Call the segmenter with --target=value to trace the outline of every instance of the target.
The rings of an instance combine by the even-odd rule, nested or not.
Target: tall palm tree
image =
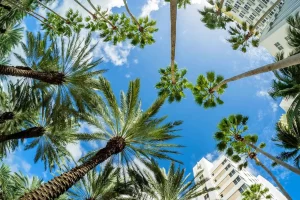
[[[243,52],[245,53],[247,51],[247,47],[249,47],[249,40],[253,47],[258,47],[259,43],[259,39],[256,37],[260,34],[256,30],[259,25],[274,9],[282,0],[277,0],[263,15],[263,16],[258,19],[254,25],[249,25],[245,22],[242,23],[241,26],[238,24],[235,26],[238,28],[232,28],[231,26],[229,32],[231,36],[228,40],[232,44],[232,48],[235,50],[239,49]]]
[[[31,178],[19,172],[12,173],[8,165],[2,164],[0,167],[0,199],[7,200],[13,200],[17,199],[25,193],[35,189],[40,186],[42,182],[38,177],[34,176]]]
[[[174,100],[178,102],[182,100],[181,99],[185,97],[184,90],[184,89],[193,87],[191,83],[185,78],[183,77],[186,75],[187,71],[186,69],[180,69],[180,71],[175,63],[175,78],[176,84],[172,83],[171,75],[172,77],[171,71],[171,67],[167,67],[166,69],[159,69],[159,73],[161,74],[160,82],[157,83],[155,87],[160,90],[159,91],[159,96],[168,95],[168,100],[171,104]]]
[[[108,200],[116,198],[120,196],[120,193],[118,193],[119,186],[118,184],[118,180],[120,173],[120,169],[113,166],[112,163],[107,163],[104,167],[100,169],[100,173],[98,170],[94,169],[87,173],[88,174],[84,177],[76,184],[69,190],[66,193],[69,199],[78,200],[86,199],[87,200]]]
[[[294,48],[294,53],[296,52],[300,52],[300,39],[299,41],[300,33],[300,14],[299,12],[292,16],[288,17],[287,22],[289,25],[287,40],[290,46]]]
[[[292,126],[293,122],[293,119],[298,116],[300,109],[300,96],[298,95],[300,92],[299,85],[300,87],[300,77],[299,79],[300,71],[300,65],[296,65],[285,68],[274,71],[273,72],[276,78],[275,80],[274,78],[272,85],[272,89],[269,93],[271,97],[276,98],[283,97],[281,98],[289,99],[293,99],[293,101],[287,113],[287,119],[288,123]],[[281,53],[277,54],[276,58],[277,62],[285,58],[282,51]]]
[[[56,198],[65,192],[81,179],[91,170],[101,163],[108,159],[118,161],[119,163],[132,168],[136,168],[136,163],[132,160],[135,158],[139,160],[146,160],[150,158],[170,159],[175,160],[168,155],[178,153],[173,148],[181,146],[174,144],[169,144],[168,141],[179,136],[171,134],[175,131],[175,127],[181,124],[181,120],[171,123],[162,124],[166,117],[155,118],[155,116],[165,101],[166,97],[160,97],[147,109],[143,112],[140,107],[139,94],[140,82],[137,80],[130,82],[127,94],[121,92],[120,100],[121,102],[119,106],[116,98],[112,91],[111,87],[108,81],[101,77],[99,79],[100,89],[106,102],[99,99],[97,110],[101,117],[103,123],[98,122],[98,127],[101,131],[97,134],[93,134],[100,140],[104,140],[108,141],[105,147],[90,154],[88,158],[80,165],[64,173],[45,184],[36,190],[25,195],[20,199],[47,199]]]
[[[224,144],[224,133],[217,132],[215,135],[215,139],[219,141],[220,141],[217,146],[220,151],[226,151],[226,153],[234,162],[241,163],[238,167],[240,170],[247,167],[248,165],[248,159],[253,160],[257,166],[259,166],[263,168],[272,178],[287,199],[291,200],[291,197],[289,195],[268,167],[266,166],[258,159],[256,150],[253,150],[253,149],[248,143],[256,144],[258,139],[259,138],[255,135],[248,135],[242,138],[242,141],[234,139],[233,141],[229,141],[231,137],[227,135],[227,144]],[[261,148],[264,148],[266,144],[262,143],[258,146]],[[245,125],[244,128],[246,127]]]
[[[170,0],[170,13],[171,31],[171,76],[172,84],[176,84],[175,69],[175,63],[176,45],[176,35],[177,27],[176,29],[177,23],[177,0]]]
[[[300,54],[295,54],[297,55],[294,55],[274,63],[268,64],[264,66],[248,71],[243,73],[224,80],[223,80],[217,84],[214,84],[214,86],[210,88],[206,86],[206,81],[200,82],[201,84],[198,86],[202,88],[204,93],[209,93],[214,94],[212,93],[217,92],[219,94],[220,87],[222,89],[222,93],[223,93],[225,88],[227,88],[223,85],[227,85],[227,83],[238,80],[248,77],[263,73],[285,68],[299,64],[300,64]],[[204,75],[199,75],[202,76]]]
[[[277,132],[276,135],[273,139],[276,143],[276,145],[284,149],[284,151],[283,152],[279,154],[278,158],[281,160],[286,161],[293,160],[294,164],[297,168],[300,168],[300,121],[299,116],[295,118],[291,126],[287,126],[282,124],[281,122],[277,123],[276,128]]]
[[[223,151],[234,142],[234,144],[240,144],[240,143],[254,150],[251,151],[256,151],[262,154],[271,160],[291,171],[295,173],[300,175],[300,170],[290,165],[275,157],[256,146],[255,145],[255,141],[257,141],[257,137],[256,140],[245,140],[244,136],[241,134],[245,134],[245,133],[248,129],[247,123],[248,119],[249,118],[242,115],[238,114],[236,115],[231,115],[227,118],[223,118],[219,124],[218,123],[218,127],[219,131],[215,133],[214,137],[218,142],[217,146],[219,150]],[[256,138],[254,137],[250,137],[250,139],[252,138]]]
[[[191,3],[191,1],[189,0],[177,0],[177,4],[178,8],[182,8],[183,6],[184,10],[188,4],[189,6]],[[170,0],[165,0],[165,2],[170,2]]]
[[[232,48],[235,50],[239,49],[240,50],[245,53],[250,45],[250,44],[254,47],[258,47],[259,45],[259,37],[258,39],[259,32],[255,31],[255,30],[254,26],[250,25],[249,26],[246,22],[242,22],[242,25],[236,24],[236,27],[230,27],[230,29],[228,31],[230,35],[230,37],[227,41],[232,44]]]
[[[253,184],[242,194],[243,199],[241,200],[257,200],[268,199],[272,199],[272,197],[269,193],[268,195],[269,189],[267,188],[263,188],[263,185],[261,184]]]
[[[206,7],[205,6],[203,10],[198,10],[198,12],[202,15],[202,19],[201,20],[205,25],[207,28],[212,29],[220,29],[218,28],[226,29],[226,24],[233,21],[232,20],[232,19],[224,14],[225,13],[229,12],[233,9],[229,6],[225,6],[225,9],[224,6],[224,0],[219,1],[219,0],[213,1],[215,0],[208,0],[208,3],[212,5],[213,7],[210,8]]]
[[[195,100],[201,107],[202,104],[204,108],[209,108],[214,107],[218,104],[220,105],[224,103],[220,98],[220,95],[224,93],[226,88],[227,88],[227,84],[225,84],[220,87],[216,90],[218,96],[217,96],[211,91],[213,87],[214,87],[224,80],[223,76],[218,75],[216,76],[214,72],[207,72],[206,77],[202,75],[198,75],[197,82],[193,89],[193,93]]]
[[[18,76],[22,78],[19,82],[24,88],[20,91],[20,95],[21,99],[19,105],[20,107],[24,107],[35,99],[37,95],[44,101],[48,100],[45,104],[53,103],[57,106],[71,102],[71,103],[77,111],[82,112],[88,111],[92,112],[93,102],[99,98],[95,90],[98,84],[97,77],[105,71],[96,68],[101,61],[100,59],[92,60],[90,53],[96,48],[96,44],[89,47],[91,44],[91,37],[90,33],[83,42],[79,37],[79,35],[74,36],[66,41],[64,38],[56,39],[52,38],[52,42],[48,44],[48,36],[43,36],[39,33],[35,37],[33,33],[27,32],[27,44],[22,43],[22,47],[26,57],[22,57],[20,54],[15,54],[16,57],[24,66],[10,66],[0,65],[0,74],[3,75]]]
[[[207,193],[216,189],[217,188],[209,188],[203,187],[208,179],[204,179],[200,181],[195,182],[198,177],[202,174],[200,173],[193,178],[189,180],[189,175],[185,176],[185,169],[181,169],[179,166],[176,170],[175,164],[172,162],[169,169],[167,173],[166,173],[165,169],[160,168],[157,162],[153,160],[144,163],[149,169],[144,170],[142,176],[146,178],[144,179],[145,183],[145,190],[141,191],[146,199],[159,200],[190,200]],[[139,181],[141,176],[135,176],[140,178],[135,181],[139,183]]]

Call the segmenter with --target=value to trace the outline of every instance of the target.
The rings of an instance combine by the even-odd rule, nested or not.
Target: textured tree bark
[[[15,119],[14,118],[14,113],[12,112],[5,112],[1,114],[0,117],[0,124],[2,124],[9,120]]]
[[[27,129],[13,134],[5,135],[0,135],[0,143],[10,140],[15,140],[29,138],[34,138],[39,137],[43,135],[44,135],[45,131],[46,130],[42,127],[34,127]]]
[[[175,59],[176,41],[176,36],[177,12],[177,0],[170,0],[170,10],[171,28],[171,71],[172,83],[175,84],[176,84],[175,75]]]
[[[254,145],[250,143],[246,143],[258,152],[264,155],[273,161],[291,171],[299,175],[300,175],[300,170],[290,165],[285,162],[284,162],[268,153],[264,151],[260,148],[259,148]]]
[[[65,76],[63,73],[57,72],[41,72],[33,70],[26,68],[26,69],[22,66],[12,66],[0,65],[0,74],[3,75],[8,75],[13,76],[30,78],[42,81],[50,84],[59,85],[63,84],[65,81]]]
[[[300,54],[296,54],[296,55],[291,56],[280,61],[257,68],[230,78],[223,81],[216,86],[211,89],[210,92],[213,92],[217,90],[223,85],[228,83],[229,82],[235,81],[240,79],[252,76],[259,74],[276,70],[299,64],[300,64]]]
[[[281,191],[288,200],[292,200],[292,199],[280,183],[270,170],[263,164],[261,163],[257,157],[253,158],[255,159],[257,165],[261,166],[272,178],[276,184],[280,189]]]
[[[70,188],[91,170],[104,161],[113,155],[119,153],[123,151],[126,145],[125,140],[121,137],[114,137],[108,141],[106,147],[100,150],[92,157],[81,165],[76,167],[69,171],[64,173],[48,182],[48,183],[44,184],[37,189],[32,191],[20,198],[20,200],[48,200],[52,199],[57,198],[66,191]]]

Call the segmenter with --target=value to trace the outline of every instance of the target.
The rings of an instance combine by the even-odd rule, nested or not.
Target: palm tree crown
[[[257,200],[268,199],[272,199],[272,197],[269,193],[268,195],[269,189],[267,188],[263,188],[263,185],[261,184],[253,184],[242,194],[243,198],[242,200]]]

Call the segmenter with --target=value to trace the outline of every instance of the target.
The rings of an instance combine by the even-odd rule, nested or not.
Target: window
[[[239,15],[242,19],[244,16],[244,14],[240,13]]]
[[[231,177],[235,174],[235,170],[232,170],[229,175]]]
[[[223,166],[227,161],[227,159],[225,159],[222,163]]]
[[[208,199],[209,199],[209,195],[207,193],[204,197],[205,200]]]
[[[250,9],[250,5],[248,3],[243,7],[247,10],[249,10]]]
[[[269,2],[269,0],[261,0],[266,4],[270,3]]]
[[[236,9],[239,9],[240,6],[236,3],[234,6]]]
[[[251,15],[248,17],[252,20],[254,20],[255,17],[252,15]]]
[[[221,194],[220,197],[223,198],[223,194]]]
[[[256,13],[252,13],[252,14],[255,18],[257,15]]]
[[[240,181],[241,180],[240,176],[236,176],[238,177],[233,181],[236,186]]]
[[[283,50],[284,49],[280,43],[278,42],[277,41],[274,45],[279,49],[277,50]]]
[[[247,189],[247,188],[246,184],[244,184],[239,188],[239,192],[242,193]]]
[[[202,174],[199,178],[199,180],[202,180],[204,177]]]
[[[259,14],[261,12],[261,8],[257,7],[256,6],[255,11],[257,11]]]
[[[212,173],[212,176],[214,176],[214,173]]]
[[[226,172],[230,167],[231,165],[229,163],[225,168]]]

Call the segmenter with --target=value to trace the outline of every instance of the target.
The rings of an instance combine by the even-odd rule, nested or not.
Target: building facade
[[[246,24],[252,25],[256,24],[256,23],[264,14],[276,1],[277,0],[225,0],[223,5],[232,7],[232,10],[227,14],[231,17],[237,22],[240,23],[244,21],[248,23]],[[276,6],[272,12],[259,24],[257,30],[260,32],[262,32],[270,20],[271,21],[275,19],[276,12],[277,13],[278,13],[283,2],[282,0],[282,3]]]
[[[292,49],[289,45],[287,39],[287,31],[289,26],[286,21],[289,16],[293,16],[298,12],[300,11],[300,0],[285,0],[285,1],[278,14],[274,20],[266,27],[262,34],[260,38],[260,44],[263,46],[274,56],[280,51],[284,51],[286,57],[292,50]]]
[[[201,173],[199,177],[196,181],[207,178],[209,179],[203,187],[209,188],[214,187],[220,187],[217,190],[209,192],[209,193],[196,198],[195,200],[242,200],[242,194],[250,185],[255,184],[261,184],[269,189],[269,193],[272,197],[272,200],[286,200],[283,194],[275,187],[271,183],[261,176],[255,176],[247,170],[238,170],[237,165],[232,161],[225,156],[221,156],[213,162],[208,161],[207,159],[203,158],[194,166],[193,170],[194,176]]]

